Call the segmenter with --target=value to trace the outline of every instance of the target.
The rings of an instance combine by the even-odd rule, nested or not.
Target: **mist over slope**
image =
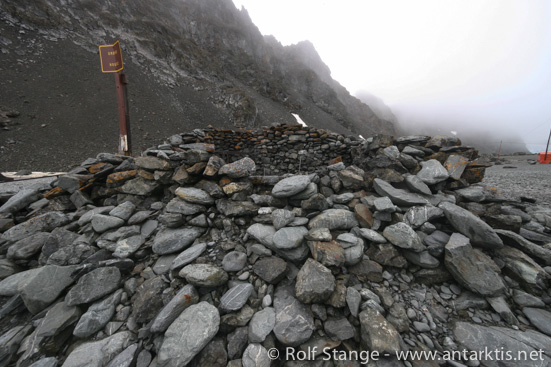
[[[459,137],[465,145],[476,147],[481,153],[498,153],[507,154],[521,152],[525,153],[529,152],[526,142],[518,135],[518,126],[523,123],[514,124],[509,123],[512,118],[501,116],[495,112],[495,106],[493,109],[472,111],[458,107],[454,108],[447,106],[438,107],[436,100],[428,106],[411,104],[393,106],[392,109],[380,98],[367,91],[363,90],[355,93],[356,97],[369,106],[379,118],[390,121],[396,126],[399,135],[454,135]]]
[[[230,0],[171,0],[156,2],[143,0],[94,2],[79,0],[63,3],[47,0],[5,0],[0,3],[0,73],[0,103],[4,110],[15,111],[20,114],[3,122],[4,130],[0,132],[0,170],[37,169],[61,169],[103,151],[116,151],[118,137],[118,121],[113,76],[101,73],[97,46],[120,40],[129,84],[130,114],[135,154],[163,138],[179,132],[210,125],[231,128],[255,128],[263,125],[294,122],[291,113],[297,113],[308,125],[341,133],[367,136],[378,133],[395,134],[393,123],[381,119],[330,76],[330,71],[309,41],[285,47],[272,37],[263,37],[244,9],[237,10]]]

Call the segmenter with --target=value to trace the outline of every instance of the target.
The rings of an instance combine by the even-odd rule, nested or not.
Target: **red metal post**
[[[119,153],[123,155],[130,156],[132,155],[131,143],[130,126],[128,110],[127,95],[127,91],[126,87],[127,83],[126,78],[124,74],[116,71],[115,76],[116,88],[118,103],[118,107],[120,130]]]

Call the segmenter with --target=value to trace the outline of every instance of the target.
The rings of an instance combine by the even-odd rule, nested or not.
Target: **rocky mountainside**
[[[365,141],[296,125],[271,127],[254,132],[207,129],[174,135],[135,158],[102,153],[90,158],[46,187],[30,187],[3,198],[0,213],[0,366],[65,367],[105,366],[150,367],[173,366],[229,367],[306,366],[436,367],[551,366],[551,267],[551,210],[531,202],[504,201],[494,189],[480,185],[485,169],[473,148],[463,147],[456,137],[409,136],[397,138],[380,134]],[[300,156],[311,160],[300,173],[296,166]],[[234,154],[225,161],[230,142],[235,139]],[[265,169],[279,170],[280,175],[263,175]]]
[[[394,133],[393,124],[377,117],[369,107],[353,97],[330,76],[330,72],[309,41],[285,48],[272,37],[263,37],[244,10],[237,10],[230,0],[171,0],[155,2],[145,0],[92,2],[85,0],[62,2],[47,0],[5,0],[0,3],[0,72],[0,109],[2,117],[0,170],[38,169],[63,170],[75,162],[103,151],[113,151],[117,148],[118,121],[113,76],[100,73],[98,46],[120,40],[129,84],[130,114],[135,152],[139,153],[155,142],[174,133],[212,125],[230,128],[251,128],[274,123],[294,123],[291,113],[297,113],[309,125],[346,134],[369,136],[375,133]]]

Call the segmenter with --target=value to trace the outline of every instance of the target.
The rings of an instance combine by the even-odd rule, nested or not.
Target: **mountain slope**
[[[68,165],[102,151],[115,150],[117,146],[118,122],[113,76],[101,73],[97,46],[120,40],[129,84],[130,114],[135,154],[166,136],[210,124],[230,128],[253,128],[274,123],[293,122],[292,113],[296,113],[310,125],[343,133],[367,136],[376,133],[395,133],[392,123],[379,119],[369,107],[350,95],[347,91],[330,77],[330,72],[309,41],[285,48],[272,37],[263,37],[244,10],[237,10],[231,0],[101,1],[78,0],[62,3],[50,0],[4,0],[0,5],[0,59],[2,78],[0,82],[0,104],[7,110],[17,110],[21,115],[7,120],[8,130],[0,132],[0,170],[39,169],[66,169]]]

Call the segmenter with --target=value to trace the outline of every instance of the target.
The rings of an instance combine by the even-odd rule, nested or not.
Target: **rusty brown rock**
[[[360,204],[355,205],[354,210],[357,219],[361,227],[366,228],[371,228],[373,225],[373,215],[369,208],[365,205],[360,203]]]

